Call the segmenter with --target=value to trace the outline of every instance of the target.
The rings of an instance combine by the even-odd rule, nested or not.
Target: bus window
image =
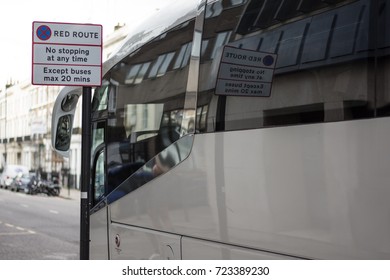
[[[92,103],[92,110],[93,112],[105,110],[107,109],[107,105],[108,93],[110,89],[107,83],[108,82],[103,82],[103,84],[101,87],[96,89]]]
[[[386,75],[389,44],[386,16],[390,11],[388,1],[382,1],[380,6],[371,0],[342,1],[260,1],[252,0],[240,5],[239,0],[233,7],[223,1],[223,10],[218,16],[206,18],[202,41],[209,42],[201,58],[198,108],[208,105],[207,120],[201,124],[199,119],[197,131],[204,132],[245,129],[349,120],[367,118],[388,114],[389,98],[380,91],[382,86],[386,88],[386,78],[378,80],[377,74]],[[234,93],[240,90],[239,86],[251,87],[254,85],[246,82],[244,75],[233,77],[231,82],[236,82],[237,87],[232,94],[215,92],[215,86],[218,80],[218,71],[224,46],[229,46],[262,54],[269,53],[276,55],[276,63],[269,92],[266,96],[253,95],[242,96]],[[222,34],[229,34],[229,41],[222,40]],[[372,30],[378,30],[377,36],[373,36]]]
[[[97,121],[102,118],[107,118],[107,127],[105,143],[107,148],[106,158],[107,174],[107,195],[159,153],[179,139],[182,131],[181,127],[187,83],[189,65],[188,61],[191,50],[194,25],[194,19],[174,29],[168,31],[142,47],[119,62],[105,75],[104,80],[108,83],[107,88],[96,91],[96,103],[108,104],[103,111],[95,111],[92,118]],[[99,132],[92,132],[94,136],[100,134]],[[149,176],[145,171],[142,176]],[[146,178],[136,177],[142,181]],[[129,189],[135,186],[128,186]]]
[[[378,65],[378,73],[376,82],[378,90],[377,97],[377,116],[390,116],[390,55],[390,5],[389,1],[381,1],[382,3],[380,6],[378,21],[378,34],[380,34],[378,37],[378,57],[377,61]]]
[[[125,106],[124,121],[125,128],[127,136],[129,134],[130,143],[134,143],[148,139],[157,135],[159,130],[162,118],[164,104],[129,104]]]
[[[101,150],[98,154],[97,158],[95,162],[94,169],[93,191],[93,205],[96,205],[102,198],[105,194],[105,167],[104,169],[105,163],[104,150]]]
[[[189,60],[191,51],[192,43],[187,43],[182,46],[177,56],[176,57],[176,61],[174,65],[174,69],[182,68],[187,65]]]
[[[105,129],[104,122],[93,123],[92,136],[92,151],[94,151],[97,147],[103,143],[104,143],[104,135]]]

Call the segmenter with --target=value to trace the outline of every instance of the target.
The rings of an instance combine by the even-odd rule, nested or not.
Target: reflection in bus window
[[[157,73],[157,76],[161,76],[165,74],[166,73],[169,66],[171,62],[173,57],[174,57],[175,53],[171,52],[173,53],[170,53],[166,54],[163,62]]]
[[[167,32],[143,46],[134,53],[125,58],[108,72],[105,78],[110,81],[112,92],[109,96],[110,109],[108,113],[107,128],[107,182],[108,194],[164,149],[176,142],[180,138],[182,113],[184,108],[184,99],[187,87],[189,60],[191,52],[194,22],[193,20]],[[135,186],[123,186],[130,188]]]
[[[127,75],[125,83],[127,84],[131,84],[134,83],[135,77],[136,77],[138,73],[141,68],[142,64],[136,64],[138,65],[133,65],[130,69],[130,70]]]
[[[145,63],[134,65],[130,68],[130,70],[127,75],[125,83],[128,84],[137,84],[141,83],[145,75],[148,70],[151,63],[150,62],[146,62],[148,63]]]
[[[183,67],[187,65],[189,60],[191,51],[192,43],[188,43],[184,45],[183,44],[178,55],[175,62],[173,69],[183,68]]]
[[[107,82],[103,80],[102,85],[102,86],[96,89],[95,92],[92,104],[92,110],[93,112],[105,110],[107,109],[108,101],[108,93],[110,89],[110,88]]]
[[[105,192],[105,171],[104,167],[105,161],[104,154],[104,150],[99,153],[99,154],[96,160],[95,167],[94,171],[95,171],[94,175],[95,175],[94,179],[93,190],[93,200],[95,206],[101,199],[104,196]]]
[[[220,0],[221,1],[216,1],[216,2],[211,4],[206,7],[205,17],[208,18],[216,17],[220,15],[223,9],[222,5],[222,1]]]
[[[126,133],[130,138],[130,143],[134,143],[157,135],[160,128],[161,121],[163,112],[164,104],[128,104],[125,108],[125,113],[124,124]]]
[[[96,149],[97,147],[103,143],[104,143],[104,134],[105,130],[103,121],[98,123],[94,123],[93,126],[94,126],[92,130],[92,151]]]
[[[171,62],[174,55],[174,53],[167,53],[169,54],[164,54],[159,56],[157,60],[152,67],[150,72],[148,76],[148,78],[154,78],[158,76],[161,76],[165,74]]]
[[[231,31],[226,32],[218,33],[215,40],[216,40],[214,46],[211,56],[211,59],[214,59],[217,51],[219,48],[227,43],[231,35]]]
[[[389,32],[381,26],[387,26],[383,20],[390,9],[386,1],[378,11],[372,1],[365,0],[355,1],[292,1],[258,1],[252,0],[246,5],[226,6],[218,17],[206,19],[204,38],[214,43],[201,57],[200,75],[210,79],[200,79],[198,107],[208,104],[207,127],[199,131],[248,129],[275,126],[338,121],[365,118],[388,114],[389,101],[385,101],[381,92],[385,92],[386,85],[385,78],[388,67],[387,57],[390,46],[389,40],[384,39]],[[217,76],[216,71],[220,58],[216,55],[224,45],[228,45],[260,52],[273,53],[277,55],[277,61],[269,97],[218,96],[214,94]],[[375,36],[369,35],[378,23],[381,34],[377,36],[379,43]],[[221,32],[217,22],[223,22],[225,30],[230,29],[232,33]],[[377,61],[373,50],[377,44],[379,51],[375,55],[382,55]]]
[[[135,84],[137,84],[141,83],[144,78],[145,75],[148,70],[151,63],[149,62],[143,64],[134,81]]]
[[[241,5],[242,4],[246,2],[246,0],[230,0],[231,4],[231,6]]]

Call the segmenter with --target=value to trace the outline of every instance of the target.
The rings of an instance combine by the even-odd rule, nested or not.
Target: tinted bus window
[[[367,118],[388,114],[388,98],[384,94],[388,88],[385,76],[389,76],[387,63],[390,44],[388,26],[389,2],[364,0],[356,1],[257,1],[253,0],[233,5],[228,1],[221,1],[222,9],[218,16],[206,17],[203,40],[208,45],[201,58],[198,107],[203,109],[207,105],[207,119],[203,110],[198,110],[197,130],[203,132],[244,129],[338,121]],[[270,90],[265,96],[231,94],[216,92],[216,88],[224,46],[251,51],[260,55],[271,54],[276,56],[276,60]],[[237,85],[232,92],[236,92],[254,87],[256,83],[248,83],[244,75],[231,76],[231,81]],[[229,38],[221,37],[229,33]]]
[[[113,67],[104,78],[109,84],[109,90],[104,91],[108,96],[108,102],[104,98],[103,90],[97,90],[98,97],[95,102],[104,102],[108,104],[104,107],[97,104],[96,108],[108,108],[103,112],[99,112],[94,115],[98,121],[101,117],[107,117],[106,143],[107,147],[107,178],[106,182],[107,186],[106,194],[108,194],[160,152],[180,138],[181,121],[188,74],[188,60],[187,56],[191,51],[191,45],[194,25],[193,21],[160,36],[131,54]],[[141,181],[146,178],[139,178]]]

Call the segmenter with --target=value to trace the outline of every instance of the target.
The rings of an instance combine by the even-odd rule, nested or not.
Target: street
[[[80,202],[76,199],[67,199],[60,197],[50,197],[43,195],[27,195],[23,193],[16,193],[8,190],[0,189],[0,260],[26,260],[79,259],[79,216]]]

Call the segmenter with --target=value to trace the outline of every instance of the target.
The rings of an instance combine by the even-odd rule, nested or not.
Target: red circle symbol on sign
[[[39,39],[45,41],[51,38],[52,32],[50,28],[46,25],[42,25],[37,28],[36,34]]]

